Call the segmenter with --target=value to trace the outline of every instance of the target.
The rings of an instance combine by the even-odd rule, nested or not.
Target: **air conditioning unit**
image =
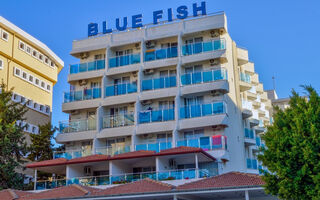
[[[149,48],[154,48],[156,45],[156,41],[149,41],[147,42],[146,43],[146,47]]]
[[[145,75],[149,75],[154,73],[155,71],[152,69],[146,69],[144,72]]]
[[[81,59],[85,59],[89,57],[89,52],[83,52],[85,53],[80,53],[80,57]]]
[[[87,85],[87,80],[79,80],[79,85],[82,86]]]
[[[72,115],[76,115],[80,113],[80,111],[78,110],[73,110],[70,112]]]
[[[171,169],[175,169],[177,165],[176,161],[174,159],[170,159],[169,162],[169,166]]]
[[[213,96],[219,96],[223,95],[223,92],[219,90],[214,90],[210,91],[210,94]]]
[[[91,174],[92,170],[90,166],[85,166],[84,168],[84,172],[85,176],[91,176],[92,172]]]
[[[220,35],[220,33],[218,29],[216,30],[212,30],[210,33],[212,38],[217,37],[221,36]]]
[[[136,43],[135,46],[136,50],[140,50],[140,43]]]
[[[212,66],[220,64],[220,60],[218,59],[210,59],[210,66]]]
[[[150,100],[145,100],[140,103],[145,106],[147,105],[151,105],[152,103],[152,101]]]
[[[136,72],[132,72],[133,77],[137,77],[137,72],[135,71]]]

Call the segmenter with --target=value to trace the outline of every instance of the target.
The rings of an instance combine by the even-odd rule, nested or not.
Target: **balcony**
[[[172,143],[170,142],[165,142],[157,141],[159,142],[154,142],[139,144],[135,145],[135,150],[137,151],[141,150],[152,151],[161,152],[159,151],[164,150],[172,148]]]
[[[58,187],[74,184],[77,184],[85,186],[95,186],[108,185],[121,184],[133,182],[145,179],[146,178],[159,181],[180,180],[185,180],[210,177],[218,174],[218,172],[210,173],[208,169],[201,169],[189,168],[191,169],[173,170],[154,172],[130,173],[115,175],[96,176],[80,177],[75,177],[71,179],[58,179],[50,181],[49,180],[45,181],[37,181],[36,190],[52,189]]]
[[[252,110],[252,102],[244,100],[242,100],[242,115],[243,119],[246,119],[252,116],[253,115]]]
[[[250,90],[252,86],[251,85],[251,77],[250,75],[246,73],[240,72],[240,90],[241,92],[245,91]]]
[[[81,119],[77,120],[73,120],[71,121],[61,122],[59,124],[59,133],[56,138],[56,141],[59,142],[77,141],[84,140],[93,139],[96,131],[96,119]]]
[[[140,53],[138,53],[136,54],[125,55],[123,56],[111,57],[109,60],[109,68],[113,68],[118,67],[129,65],[140,63]]]
[[[147,100],[159,98],[171,97],[176,96],[177,92],[177,87],[176,89],[177,83],[176,76],[173,76],[169,77],[163,77],[155,79],[142,80],[141,89],[142,91],[140,100]],[[166,89],[164,90],[159,90],[161,89]]]
[[[226,136],[218,135],[216,136],[211,136],[213,137],[206,136],[197,138],[193,138],[181,140],[178,140],[176,144],[177,147],[184,146],[192,147],[201,148],[205,150],[227,150],[227,147]]]
[[[132,112],[131,114],[113,115],[111,115],[103,117],[103,127],[101,128],[113,128],[126,126],[130,126],[134,125],[134,115]]]
[[[246,128],[244,129],[245,135],[245,144],[248,145],[255,145],[256,143],[254,135],[254,130]]]
[[[240,66],[241,65],[248,63],[249,60],[248,55],[248,50],[243,48],[237,47],[238,62]]]
[[[175,126],[175,117],[174,108],[169,109],[157,110],[152,110],[140,111],[138,115],[139,115],[139,123],[137,131],[137,134],[143,134],[161,132],[169,131],[173,131],[173,130]]]
[[[152,49],[150,49],[146,50],[145,55],[145,62],[147,62],[151,61],[164,59],[175,58],[178,56],[178,48],[176,47],[170,47],[170,48]]]
[[[258,169],[258,164],[257,159],[253,159],[247,158],[247,169],[251,169],[256,170]]]
[[[106,87],[106,97],[121,95],[129,94],[132,93],[136,93],[137,91],[137,83],[133,82],[134,83],[129,83],[113,85],[109,86]]]
[[[158,110],[154,110],[140,111],[139,116],[139,123],[141,124],[145,123],[158,122],[162,122],[167,121],[174,120],[175,117],[174,112],[174,108],[170,109]]]
[[[105,69],[105,60],[97,60],[95,61],[84,63],[70,65],[70,74],[76,74],[86,72],[95,71],[103,69]]]
[[[73,150],[61,151],[57,151],[53,152],[53,159],[64,158],[68,160],[70,159],[83,157],[87,156],[92,155],[92,151],[91,148],[89,149],[79,149]]]
[[[101,98],[101,88],[92,88],[90,89],[85,89],[80,91],[76,91],[66,92],[64,94],[64,103],[67,103],[79,101],[90,100],[94,99]]]
[[[104,155],[108,155],[111,156],[120,154],[125,153],[131,152],[131,147],[130,145],[126,145],[121,143],[122,144],[116,143],[109,147],[97,147],[96,150],[96,154]]]
[[[220,126],[225,127],[227,124],[226,106],[224,102],[212,102],[214,103],[202,104],[198,104],[187,106],[181,107],[180,110],[180,129],[185,129],[198,127],[215,126],[222,125]]]

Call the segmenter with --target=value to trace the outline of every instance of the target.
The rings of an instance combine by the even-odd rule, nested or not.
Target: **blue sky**
[[[255,68],[264,84],[265,89],[273,89],[272,76],[276,78],[276,89],[279,97],[288,97],[292,88],[301,92],[300,84],[310,84],[320,92],[319,69],[320,65],[318,60],[320,43],[320,28],[319,24],[320,16],[320,0],[299,0],[207,0],[207,12],[211,13],[219,11],[225,11],[228,21],[228,32],[237,44],[249,50],[249,59],[255,63]],[[1,0],[0,15],[4,17],[49,46],[65,63],[65,67],[59,75],[59,82],[54,86],[53,124],[57,126],[59,121],[67,120],[68,116],[61,111],[63,92],[68,90],[67,77],[70,64],[77,63],[78,60],[69,55],[73,40],[87,37],[87,25],[91,22],[101,22],[105,20],[113,22],[118,17],[130,16],[143,13],[144,24],[152,22],[152,12],[159,9],[176,8],[181,5],[186,5],[190,8],[194,2],[202,2],[198,0],[161,0],[157,1],[151,0],[57,0],[52,1],[34,0],[23,1],[19,0]]]

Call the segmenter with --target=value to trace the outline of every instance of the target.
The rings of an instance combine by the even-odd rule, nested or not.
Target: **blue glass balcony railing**
[[[101,88],[92,88],[90,89],[85,89],[80,91],[76,91],[66,92],[64,94],[64,103],[66,103],[78,101],[89,100],[94,99],[101,98]]]
[[[258,169],[258,163],[256,159],[253,159],[247,158],[247,168],[250,169],[256,169],[254,170]]]
[[[83,132],[82,131],[96,130],[96,119],[92,118],[93,119],[83,119],[68,121],[63,122],[59,122],[59,132],[62,133]]]
[[[261,138],[260,137],[256,137],[256,144],[259,148],[261,145]]]
[[[183,85],[187,85],[204,83],[211,82],[219,80],[227,80],[227,70],[223,69],[218,69],[220,70],[201,71],[201,72],[188,73],[181,76],[181,84]]]
[[[125,153],[131,152],[131,146],[129,144],[119,143],[114,143],[116,144],[112,144],[112,146],[106,147],[97,147],[96,150],[96,154],[105,155],[109,155],[111,156],[120,154]]]
[[[191,44],[183,45],[182,48],[182,55],[185,56],[190,55],[197,54],[205,52],[215,51],[218,50],[222,50],[226,48],[226,43],[224,39],[218,39],[220,40],[215,40],[204,42],[195,43]]]
[[[254,131],[251,129],[245,128],[245,138],[252,139],[254,139]]]
[[[176,47],[169,47],[171,48],[154,49],[150,49],[145,52],[145,62],[156,60],[162,59],[173,58],[178,56],[178,48]]]
[[[240,74],[240,80],[247,83],[251,83],[251,79],[250,75],[242,72]]]
[[[152,90],[161,89],[165,88],[176,87],[177,83],[176,82],[176,76],[172,76],[170,77],[163,77],[155,79],[143,80],[142,81],[142,91]]]
[[[110,58],[109,61],[109,68],[119,67],[128,65],[140,63],[140,53],[135,53],[137,54],[132,54],[120,56]]]
[[[75,74],[84,72],[93,71],[104,69],[105,69],[105,60],[97,60],[95,61],[84,63],[70,65],[70,74]]]
[[[135,83],[130,83],[120,84],[108,86],[106,88],[106,97],[113,96],[128,94],[137,92],[137,83],[133,82]]]
[[[111,115],[103,117],[103,127],[101,128],[112,128],[125,126],[129,126],[134,125],[134,114],[132,113],[128,114]]]
[[[67,150],[69,151],[59,151],[53,152],[53,159],[62,158],[64,158],[68,160],[70,159],[83,157],[87,156],[92,155],[92,150],[91,148],[87,148],[88,149]]]
[[[174,108],[170,109],[156,110],[152,110],[140,111],[139,114],[139,122],[140,124],[144,123],[159,122],[174,120],[175,119]]]
[[[223,141],[221,137],[226,137],[224,136],[220,136],[220,140],[217,138],[213,138],[208,136],[204,136],[204,137],[195,138],[191,138],[182,140],[178,140],[176,144],[177,147],[183,146],[192,147],[201,148],[205,150],[220,150],[224,149],[225,150],[227,149],[227,145],[226,141]]]
[[[138,144],[135,147],[136,151],[143,150],[152,151],[161,152],[159,151],[164,150],[172,148],[172,143],[170,142],[156,142],[152,143]]]
[[[212,115],[221,114],[226,113],[226,107],[224,102],[213,102],[215,103],[202,104],[198,104],[187,106],[181,107],[180,110],[180,119],[185,119],[190,118],[207,116]]]

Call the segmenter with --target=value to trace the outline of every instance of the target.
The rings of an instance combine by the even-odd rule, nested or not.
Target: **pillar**
[[[196,152],[195,157],[195,162],[196,174],[196,178],[199,178],[199,168],[198,159],[198,155]]]
[[[247,189],[245,192],[245,200],[249,200],[249,193]]]
[[[34,174],[34,190],[36,190],[37,182],[37,169],[35,169]]]

